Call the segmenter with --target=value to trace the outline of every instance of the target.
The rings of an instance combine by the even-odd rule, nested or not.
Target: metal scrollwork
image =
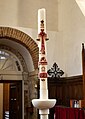
[[[60,75],[61,77],[64,73],[59,67],[58,69],[58,65],[55,63],[54,63],[52,68],[47,71],[48,75],[51,77],[56,78],[60,78]]]

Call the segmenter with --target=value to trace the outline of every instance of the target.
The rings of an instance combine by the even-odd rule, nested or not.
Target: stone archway
[[[22,87],[23,91],[23,95],[24,99],[22,100],[24,100],[23,105],[23,115],[22,119],[25,119],[29,117],[30,119],[34,117],[35,117],[35,119],[37,119],[37,113],[35,108],[35,110],[33,114],[34,115],[30,115],[30,112],[27,112],[27,110],[30,106],[31,108],[31,101],[32,99],[37,97],[37,91],[34,86],[35,86],[35,85],[37,82],[37,73],[38,73],[36,69],[38,69],[38,53],[39,51],[37,43],[28,35],[21,31],[14,28],[6,27],[0,27],[0,39],[4,39],[4,38],[8,40],[9,39],[10,41],[14,41],[20,44],[26,48],[29,52],[32,58],[33,63],[34,67],[35,70],[31,72],[29,72],[29,76],[27,75],[26,74],[26,79],[24,75],[22,76],[24,76],[22,81],[24,86],[22,86],[26,88],[25,89],[23,88]],[[19,58],[21,57],[18,57],[18,53],[17,55],[14,51],[13,52],[11,48],[11,51],[9,46],[9,48],[7,47],[4,48],[3,44],[1,44],[0,48],[3,49],[9,50],[13,53]],[[21,63],[24,67],[25,63],[24,65],[22,61]],[[27,72],[27,68],[25,67],[24,71],[26,70]],[[36,117],[35,116],[36,114]]]
[[[23,45],[29,52],[32,58],[34,67],[36,69],[38,69],[38,46],[36,42],[28,35],[21,31],[13,28],[7,27],[0,27],[0,38],[9,38],[9,40],[14,40],[14,41],[19,43]]]

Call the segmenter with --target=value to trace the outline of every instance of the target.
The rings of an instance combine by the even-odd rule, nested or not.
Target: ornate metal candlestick
[[[32,102],[35,107],[39,109],[40,118],[43,119],[48,119],[49,109],[50,108],[51,108],[55,105],[56,101],[55,99],[48,99],[48,92],[47,77],[47,63],[46,50],[46,46],[47,34],[45,33],[44,26],[44,19],[40,19],[40,31],[38,35],[38,39],[37,39],[39,43],[39,72],[40,86],[40,99],[33,99]],[[42,12],[41,16],[43,16],[44,13]]]

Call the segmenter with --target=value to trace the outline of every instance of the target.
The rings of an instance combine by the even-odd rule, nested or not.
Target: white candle
[[[38,12],[38,35],[40,32],[40,26],[42,19],[44,22],[44,31],[46,34],[46,11],[43,7],[42,9],[39,9]]]

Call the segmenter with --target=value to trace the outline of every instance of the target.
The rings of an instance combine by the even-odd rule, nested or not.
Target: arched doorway
[[[12,119],[22,119],[22,102],[23,104],[22,97],[22,93],[23,95],[22,88],[22,74],[23,68],[19,60],[14,54],[7,50],[6,51],[7,47],[8,46],[4,46],[4,49],[0,49],[0,88],[1,92],[0,99],[0,119],[7,119],[5,118]]]
[[[15,64],[17,68],[14,69],[19,70],[15,72],[17,72],[17,74],[12,71],[9,74],[9,71],[1,71],[0,69],[0,73],[2,77],[1,76],[1,80],[5,81],[6,80],[12,80],[16,81],[14,80],[20,81],[21,79],[22,83],[21,81],[22,92],[25,92],[21,94],[23,95],[22,96],[24,101],[22,106],[23,106],[22,114],[23,112],[23,114],[21,119],[24,119],[24,115],[25,117],[25,119],[28,118],[26,116],[26,108],[28,104],[25,103],[27,103],[26,101],[28,100],[25,100],[25,95],[26,97],[28,89],[27,85],[28,87],[28,75],[31,70],[32,73],[32,70],[36,70],[38,67],[38,47],[36,43],[35,43],[33,39],[26,34],[16,29],[5,27],[0,27],[0,49],[1,51],[5,51],[5,53],[11,54],[11,55],[13,59],[12,62],[13,60],[15,61],[14,64]],[[3,63],[2,70],[6,64],[8,60],[7,59],[5,63],[3,60]],[[11,68],[13,68],[11,64],[10,65],[11,60],[9,63],[8,69],[11,65]],[[29,56],[27,58],[25,57],[26,56],[24,55]],[[24,53],[22,52],[24,51]],[[17,62],[16,60],[17,58]],[[26,83],[26,87],[25,85]],[[25,86],[25,90],[24,88]],[[16,57],[13,57],[14,56]],[[33,76],[34,78],[34,75]],[[11,79],[12,78],[14,79]],[[27,86],[27,89],[26,88]],[[26,53],[24,54],[26,55],[23,54]]]
[[[32,58],[33,63],[34,67],[34,69],[37,69],[38,67],[38,49],[39,51],[37,43],[28,35],[23,32],[16,29],[11,28],[7,27],[0,27],[0,40],[1,42],[0,41],[0,45],[2,41],[1,41],[2,38],[3,40],[4,44],[6,42],[5,38],[6,39],[12,41],[13,41],[20,44],[26,48],[29,52]],[[5,40],[5,42],[4,41]]]

